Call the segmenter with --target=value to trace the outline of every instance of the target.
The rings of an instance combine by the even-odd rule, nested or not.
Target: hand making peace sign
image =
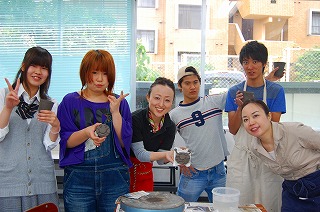
[[[5,80],[7,84],[9,92],[6,97],[6,101],[5,105],[8,109],[12,110],[14,107],[18,105],[20,101],[19,99],[18,92],[20,85],[20,79],[18,78],[16,85],[14,89],[7,78],[5,78]]]
[[[120,103],[123,99],[129,95],[129,93],[125,94],[124,95],[122,90],[120,95],[119,98],[114,97],[116,96],[110,95],[109,94],[108,99],[110,103],[110,111],[111,113],[115,112],[119,112],[119,109]]]

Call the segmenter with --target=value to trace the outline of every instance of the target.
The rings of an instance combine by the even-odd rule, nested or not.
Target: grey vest
[[[13,108],[9,122],[9,131],[4,140],[0,142],[0,197],[19,196],[26,196],[40,194],[48,194],[55,193],[57,190],[56,180],[54,170],[54,165],[50,151],[46,152],[43,141],[47,123],[40,122],[36,119],[37,113],[35,114],[35,118],[32,119],[29,125],[27,121],[18,116],[16,112],[15,113],[16,108]]]

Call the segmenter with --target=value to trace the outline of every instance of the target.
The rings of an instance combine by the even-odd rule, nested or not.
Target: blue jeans
[[[209,202],[212,202],[212,189],[216,187],[224,187],[226,183],[226,171],[223,160],[222,162],[215,166],[209,169],[205,170],[197,170],[196,168],[196,173],[191,172],[193,176],[188,176],[181,174],[179,183],[178,188],[177,194],[182,197],[185,201],[190,202],[196,202],[204,190],[208,194],[208,198]]]
[[[122,160],[114,146],[112,136],[108,136],[101,146],[95,149],[85,152],[85,159],[83,163],[66,167],[64,171],[65,172],[64,179],[64,191],[63,193],[65,212],[83,212],[108,211],[113,212],[115,208],[115,202],[118,197],[129,192],[129,168]]]

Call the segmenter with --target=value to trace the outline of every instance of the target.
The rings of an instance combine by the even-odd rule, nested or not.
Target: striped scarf
[[[27,104],[24,100],[22,94],[19,99],[20,99],[20,104],[19,102],[18,106],[16,110],[16,113],[23,119],[33,118],[35,113],[37,112],[39,105],[34,103],[36,99],[35,97],[34,101],[30,104]]]
[[[155,126],[154,120],[152,118],[150,110],[148,113],[148,120],[150,123],[152,128],[152,132],[155,133],[161,129],[163,125],[164,121],[164,116],[162,117],[158,126]]]

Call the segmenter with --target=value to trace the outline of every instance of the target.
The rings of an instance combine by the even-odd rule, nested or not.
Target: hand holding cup
[[[50,112],[54,104],[52,101],[45,99],[41,99],[39,103],[39,107],[38,109],[39,111],[44,110],[50,110]]]
[[[279,67],[278,68],[278,69],[274,74],[274,76],[281,78],[283,76],[284,68],[286,63],[284,62],[273,62],[274,69],[275,68]]]

